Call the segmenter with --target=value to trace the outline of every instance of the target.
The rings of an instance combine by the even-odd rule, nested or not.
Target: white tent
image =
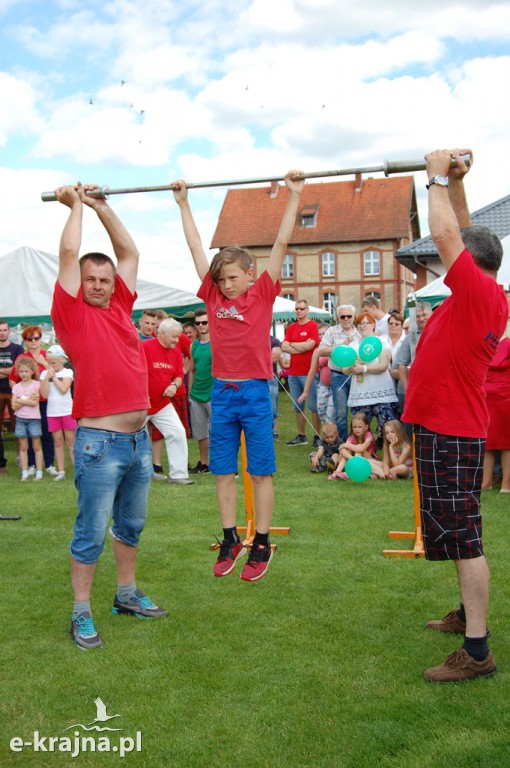
[[[273,307],[273,320],[281,322],[282,321],[293,320],[297,319],[295,308],[295,301],[278,296],[275,300]],[[320,321],[326,321],[331,320],[331,315],[326,311],[309,305],[309,318]]]
[[[20,322],[33,324],[50,323],[50,311],[54,287],[58,271],[58,256],[26,246],[22,246],[0,258],[0,317],[15,325]],[[136,289],[139,296],[134,307],[133,318],[137,319],[143,309],[149,308],[162,309],[179,318],[193,315],[194,309],[204,306],[203,302],[194,295],[182,290],[144,280],[138,280]]]

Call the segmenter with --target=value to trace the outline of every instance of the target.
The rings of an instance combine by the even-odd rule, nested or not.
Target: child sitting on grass
[[[383,433],[383,460],[382,464],[384,475],[387,479],[395,480],[400,477],[407,478],[413,478],[413,472],[412,446],[402,424],[399,420],[390,420],[384,424]]]
[[[310,461],[313,468],[309,471],[320,473],[328,469],[335,470],[339,461],[339,437],[337,428],[335,423],[329,422],[323,423],[323,435],[318,444],[317,450],[310,453]]]
[[[369,418],[363,412],[359,412],[352,417],[351,424],[351,431],[346,442],[340,445],[340,458],[336,470],[329,476],[328,480],[337,480],[335,479],[347,480],[348,476],[344,470],[348,460],[354,456],[360,456],[368,460],[372,469],[371,478],[383,477],[382,465],[377,456],[375,439],[370,430]]]

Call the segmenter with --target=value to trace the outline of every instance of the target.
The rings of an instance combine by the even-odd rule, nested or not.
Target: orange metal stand
[[[243,543],[250,546],[253,542],[256,528],[253,489],[251,478],[247,471],[247,457],[244,433],[241,434],[241,448],[243,472],[243,481],[246,521],[246,526],[239,526],[237,531],[246,533]],[[269,532],[287,536],[290,532],[290,528],[286,527],[271,527]],[[272,549],[276,550],[276,544],[271,544]]]
[[[253,485],[250,476],[247,471],[247,456],[244,432],[241,435],[241,449],[243,473],[243,482],[246,522],[246,526],[238,526],[238,532],[246,533],[243,544],[250,546],[253,542],[256,530],[255,506],[254,504]],[[290,528],[286,527],[270,527],[270,533],[285,535],[290,534]],[[215,549],[219,548],[219,544],[213,544],[210,549]],[[276,544],[271,544],[272,549],[276,550]]]
[[[414,532],[389,531],[389,537],[393,539],[414,539],[414,545],[413,549],[396,550],[383,550],[383,555],[388,556],[412,558],[425,557],[421,524],[420,505],[420,495],[417,474],[416,461],[414,458],[414,472],[413,479],[414,501]],[[414,434],[413,436],[413,456],[415,455]]]

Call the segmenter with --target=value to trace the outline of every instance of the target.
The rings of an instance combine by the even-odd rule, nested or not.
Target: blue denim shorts
[[[78,491],[78,513],[74,527],[74,534],[70,547],[73,558],[84,564],[96,563],[103,549],[111,517],[113,517],[112,533],[115,538],[130,546],[137,546],[146,520],[148,494],[153,474],[151,442],[146,428],[134,433],[122,433],[105,430],[78,427],[75,442],[75,484]]]
[[[16,416],[15,427],[15,437],[20,438],[25,438],[42,437],[42,424],[40,418],[25,418]]]
[[[273,435],[273,424],[272,405],[267,380],[254,379],[242,381],[231,381],[215,380],[212,388],[211,405],[210,461],[209,465],[212,473],[222,475],[238,472],[238,456],[242,430],[245,436],[247,456],[247,473],[258,476],[270,475],[276,472],[276,466]]]
[[[296,412],[305,410],[305,406],[308,405],[310,412],[315,413],[317,412],[317,377],[314,377],[310,387],[306,401],[299,403],[297,401],[299,397],[303,392],[306,382],[307,376],[289,375],[288,380],[289,388],[293,403],[294,411]]]

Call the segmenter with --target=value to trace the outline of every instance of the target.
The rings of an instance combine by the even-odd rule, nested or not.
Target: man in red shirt
[[[295,308],[298,320],[288,327],[282,346],[282,352],[291,355],[290,361],[288,381],[296,417],[298,434],[291,440],[284,444],[288,446],[305,445],[308,443],[305,431],[305,402],[298,404],[298,399],[303,392],[310,367],[313,351],[319,345],[318,323],[308,319],[309,308],[307,300],[301,299],[296,302]],[[311,412],[314,431],[314,447],[319,442],[321,430],[321,424],[317,407],[317,380],[314,378],[306,401]]]
[[[425,555],[430,561],[453,560],[456,566],[462,602],[459,610],[452,611],[440,620],[428,622],[427,629],[464,635],[463,647],[449,656],[443,664],[426,670],[424,679],[436,682],[454,682],[495,674],[496,666],[487,645],[487,617],[489,586],[489,571],[483,552],[480,507],[481,482],[488,418],[483,386],[488,368],[505,327],[508,311],[504,293],[496,278],[502,257],[502,246],[497,236],[486,227],[471,226],[462,180],[468,169],[462,157],[470,150],[438,150],[427,155],[430,232],[447,272],[445,281],[452,293],[432,315],[420,337],[414,362],[410,369],[403,420],[413,423]],[[457,164],[451,167],[452,157]]]
[[[71,635],[76,645],[86,650],[103,646],[91,612],[90,597],[95,570],[109,530],[112,537],[118,577],[112,612],[146,618],[164,616],[167,612],[156,605],[135,585],[135,567],[139,541],[146,519],[148,493],[153,473],[150,440],[145,423],[149,404],[146,365],[141,342],[131,319],[139,257],[136,246],[126,229],[104,199],[95,199],[85,194],[95,185],[58,187],[56,194],[57,200],[71,209],[61,237],[58,278],[55,287],[51,314],[55,331],[75,370],[73,416],[78,422],[75,445],[75,482],[78,492],[78,514],[71,543],[71,578],[74,595]],[[109,235],[117,261],[117,268],[109,257],[100,253],[90,253],[78,258],[82,232],[82,219],[84,206],[93,209]]]
[[[180,485],[194,484],[188,476],[188,448],[185,428],[173,404],[174,398],[182,386],[184,376],[182,353],[178,346],[182,331],[181,323],[170,318],[162,321],[157,332],[157,338],[146,340],[142,344],[147,363],[150,403],[149,418],[162,434],[165,441],[169,466],[168,482]]]

